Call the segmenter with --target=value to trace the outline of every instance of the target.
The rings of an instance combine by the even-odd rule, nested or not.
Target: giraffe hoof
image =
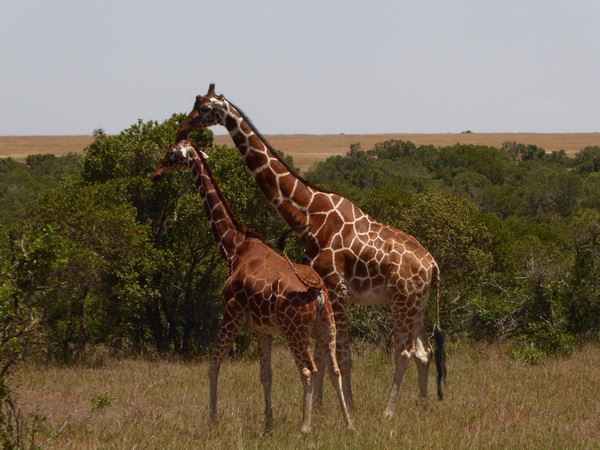
[[[416,402],[416,406],[418,407],[422,407],[426,409],[429,407],[430,403],[429,404],[429,399],[426,397],[419,397]]]
[[[307,438],[308,437],[310,433],[310,429],[308,429],[302,428],[299,435],[297,436],[298,440],[302,440]]]
[[[389,409],[386,409],[383,415],[385,419],[391,419],[393,416],[394,415],[394,411]]]

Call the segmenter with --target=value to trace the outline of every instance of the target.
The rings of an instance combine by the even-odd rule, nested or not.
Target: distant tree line
[[[0,359],[14,362],[30,344],[63,361],[70,362],[97,344],[119,351],[191,355],[204,354],[214,342],[221,314],[221,287],[228,271],[220,256],[189,172],[179,171],[156,185],[150,181],[152,170],[174,139],[182,115],[175,115],[163,123],[141,121],[113,137],[95,130],[93,143],[80,155],[32,155],[24,163],[0,158],[0,320],[6,336],[19,335],[23,338],[0,341]],[[442,321],[450,336],[489,341],[510,338],[518,355],[533,361],[553,352],[570,353],[578,339],[599,339],[600,305],[600,147],[587,147],[570,159],[563,151],[548,153],[538,147],[509,142],[501,148],[466,145],[443,147],[419,146],[403,141],[386,141],[367,151],[354,144],[346,156],[335,156],[315,165],[304,175],[314,183],[349,197],[370,215],[417,237],[437,258],[442,270]],[[273,243],[286,227],[263,198],[235,148],[214,147],[210,130],[189,136],[210,153],[209,161],[231,206],[240,219]],[[352,337],[385,347],[391,344],[389,309],[350,306]],[[248,347],[249,337],[243,336],[236,342],[236,351],[242,352]],[[291,252],[299,261],[303,249],[294,241]],[[429,323],[433,323],[433,307],[429,307]]]

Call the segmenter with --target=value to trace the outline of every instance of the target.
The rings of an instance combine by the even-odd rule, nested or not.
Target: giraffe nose
[[[151,179],[152,182],[158,182],[164,178],[164,175],[159,173],[154,173]]]
[[[160,181],[165,177],[166,173],[161,163],[155,170],[152,176],[151,181],[154,182],[158,182]]]

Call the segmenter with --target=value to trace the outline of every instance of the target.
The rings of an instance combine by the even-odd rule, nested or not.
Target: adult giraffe
[[[158,182],[169,173],[186,166],[190,169],[210,221],[212,231],[222,255],[228,263],[230,274],[223,288],[225,310],[219,336],[217,349],[212,358],[209,369],[210,389],[209,418],[215,422],[217,415],[217,388],[220,365],[242,327],[246,326],[258,336],[260,347],[260,376],[263,386],[265,406],[265,430],[269,430],[272,425],[271,391],[272,379],[271,355],[273,334],[283,334],[286,338],[300,374],[304,388],[303,421],[300,433],[307,434],[310,430],[314,380],[317,370],[309,348],[311,334],[315,339],[317,348],[328,357],[328,368],[331,381],[336,391],[345,421],[349,430],[354,430],[343,395],[340,371],[336,362],[335,341],[336,328],[330,299],[324,284],[316,272],[311,268],[288,261],[264,243],[259,234],[249,229],[236,218],[219,188],[206,161],[207,156],[192,142],[182,141],[171,147],[155,169],[152,180]]]
[[[321,276],[330,293],[337,327],[337,353],[346,402],[353,407],[350,372],[352,365],[349,342],[346,306],[347,301],[362,305],[390,304],[394,327],[394,354],[395,368],[392,385],[384,415],[392,417],[404,372],[412,358],[418,367],[420,397],[427,397],[428,368],[432,357],[432,351],[425,331],[424,315],[433,279],[437,277],[437,322],[434,330],[438,398],[443,399],[442,382],[446,374],[444,340],[439,318],[439,268],[434,258],[415,238],[392,227],[377,222],[343,196],[319,189],[290,169],[270,146],[245,115],[224,97],[215,93],[215,86],[211,84],[206,95],[197,97],[192,110],[178,129],[177,139],[186,138],[189,132],[215,125],[222,125],[227,129],[250,171],[266,198],[290,227],[309,226],[295,231],[306,246],[305,255],[310,264]],[[315,389],[317,401],[321,400],[323,379],[320,374]],[[316,353],[317,367],[324,359]]]

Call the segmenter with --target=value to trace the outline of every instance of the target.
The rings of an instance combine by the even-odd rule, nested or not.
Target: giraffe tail
[[[437,373],[436,379],[437,381],[437,391],[439,400],[443,400],[444,393],[443,395],[442,383],[445,384],[447,371],[446,366],[445,334],[440,325],[440,308],[441,286],[441,279],[439,267],[436,263],[436,295],[437,317],[436,324],[433,331],[433,337],[435,345],[434,354],[435,362]]]
[[[437,374],[436,378],[437,382],[437,392],[439,400],[443,400],[444,395],[442,387],[442,384],[445,384],[447,370],[446,365],[445,338],[445,333],[436,325],[434,328],[433,335],[435,344],[434,355]]]
[[[285,252],[285,248],[287,236],[292,232],[298,230],[304,229],[312,226],[312,224],[307,224],[309,225],[301,226],[295,226],[284,231],[279,238],[277,246],[281,252]]]
[[[296,230],[308,228],[313,225],[309,224],[305,226],[299,226],[293,227],[283,232],[278,241],[278,247],[287,261],[292,270],[300,282],[309,288],[323,288],[323,283],[320,277],[311,269],[305,266],[295,264],[290,260],[285,251],[285,242],[289,233]],[[304,274],[298,273],[300,272],[304,272]]]

